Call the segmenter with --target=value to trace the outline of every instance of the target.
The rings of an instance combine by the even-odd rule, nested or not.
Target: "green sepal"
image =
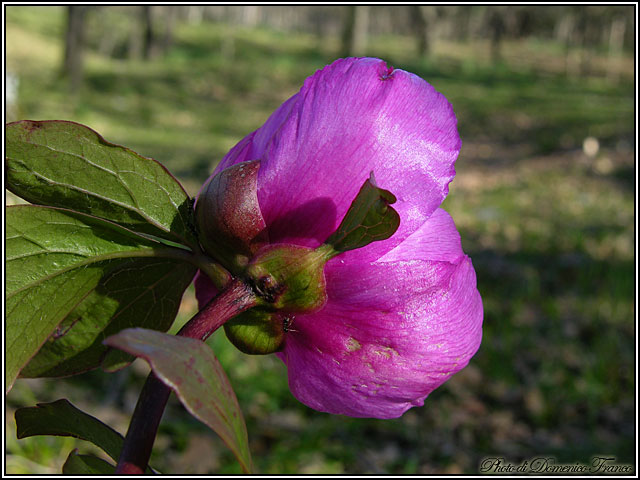
[[[330,257],[331,249],[326,246],[315,249],[293,245],[276,244],[263,248],[250,263],[246,273],[258,294],[265,303],[271,307],[286,312],[308,313],[319,310],[326,302],[326,283],[324,275],[324,265]]]
[[[363,247],[373,242],[384,240],[392,236],[398,228],[400,223],[399,214],[388,205],[396,203],[396,198],[390,191],[379,188],[376,184],[373,172],[371,172],[370,178],[365,181],[338,228],[324,243],[331,245],[337,254],[343,252]]]
[[[273,353],[282,349],[285,336],[284,325],[286,315],[282,314],[259,307],[246,311],[235,317],[224,325],[226,335],[233,345],[244,353],[251,354],[268,354]]]

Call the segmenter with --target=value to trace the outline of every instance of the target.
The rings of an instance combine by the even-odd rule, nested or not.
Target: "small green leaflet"
[[[371,172],[370,178],[365,181],[338,228],[325,242],[333,247],[336,252],[343,252],[363,247],[373,242],[387,239],[395,233],[400,223],[400,218],[397,212],[388,205],[396,203],[396,198],[391,192],[377,187],[373,173]]]
[[[16,410],[15,415],[18,439],[39,435],[69,436],[90,442],[100,448],[114,460],[118,461],[124,440],[122,435],[96,418],[78,409],[66,399],[61,399],[50,403],[40,403],[33,407],[27,407]],[[73,452],[66,461],[72,464],[71,468],[80,468],[82,463],[90,469],[102,465],[92,460],[80,459],[71,459]],[[148,467],[148,473],[153,473],[152,469]],[[68,472],[72,473],[83,473],[81,472]]]

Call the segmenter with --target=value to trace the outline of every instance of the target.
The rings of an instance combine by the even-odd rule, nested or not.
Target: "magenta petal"
[[[283,103],[268,119],[262,127],[246,136],[231,149],[220,162],[214,171],[200,189],[197,198],[212,178],[219,172],[231,166],[245,161],[262,159],[267,145],[282,125],[289,115],[291,110],[297,101],[298,95],[296,94]]]
[[[399,245],[379,258],[377,262],[409,261],[418,259],[456,263],[464,254],[462,249],[460,235],[451,216],[445,210],[438,208],[433,213],[413,234],[408,237]]]
[[[258,198],[272,241],[315,247],[321,243],[335,230],[362,184],[373,170],[379,187],[392,191],[399,200],[394,206],[401,216],[401,227],[386,243],[389,250],[418,228],[440,204],[448,192],[448,185],[455,173],[454,166],[460,147],[456,118],[448,101],[429,84],[415,75],[402,70],[391,70],[382,60],[370,58],[339,59],[307,79],[300,92],[281,105],[260,129],[246,137],[227,154],[216,171],[242,161],[261,159]]]
[[[196,274],[194,282],[196,298],[198,302],[198,309],[202,310],[205,305],[214,297],[217,295],[218,291],[209,277],[200,270]]]
[[[373,170],[379,187],[392,191],[399,201],[393,206],[401,215],[401,228],[389,241],[389,249],[417,229],[440,204],[448,192],[448,185],[455,173],[454,165],[460,146],[455,116],[449,102],[429,84],[411,73],[389,69],[383,61],[370,58],[337,60],[306,80],[295,103],[287,104],[291,111],[266,147],[258,180],[258,198],[272,241],[316,246],[324,241],[337,227],[362,184]],[[276,130],[270,125],[269,132]]]
[[[396,418],[413,406],[421,406],[428,394],[465,366],[478,349],[481,340],[482,302],[476,287],[475,273],[468,257],[462,257],[457,265],[446,262],[402,261],[364,266],[343,266],[327,277],[329,300],[324,309],[317,313],[296,318],[295,332],[290,332],[282,358],[288,367],[290,389],[300,401],[317,410],[358,417]]]
[[[420,260],[445,261],[455,263],[464,255],[461,245],[460,237],[452,218],[445,210],[438,208],[433,213],[420,227],[395,247],[387,241],[374,242],[362,248],[343,253],[338,258],[327,265],[326,269],[331,269],[339,263],[348,265],[357,264],[363,265],[372,262],[384,262]]]
[[[288,118],[298,99],[298,93],[283,103],[267,120],[263,126],[243,139],[225,156],[216,169],[215,173],[230,166],[244,161],[262,159],[269,143],[276,134],[283,124]]]

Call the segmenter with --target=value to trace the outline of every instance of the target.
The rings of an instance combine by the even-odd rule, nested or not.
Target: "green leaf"
[[[116,222],[138,232],[149,234],[187,245],[196,245],[193,229],[191,201],[179,182],[159,163],[152,159],[146,158],[124,147],[109,143],[94,131],[82,125],[66,121],[21,121],[6,125],[7,186],[10,191],[32,203],[66,208],[90,214]]]
[[[18,439],[39,435],[69,436],[88,441],[99,447],[112,458],[117,461],[122,448],[124,439],[122,435],[96,418],[80,410],[64,398],[50,403],[40,403],[35,407],[27,407],[16,410],[15,415]]]
[[[77,449],[74,449],[69,455],[62,468],[62,473],[68,475],[114,475],[116,467],[103,459],[90,455],[79,455]]]
[[[196,271],[191,264],[150,258],[125,260],[103,277],[94,289],[57,327],[41,348],[20,373],[20,377],[56,377],[77,374],[100,365],[108,371],[118,370],[129,364],[134,358],[118,350],[110,350],[102,343],[105,338],[123,329],[136,326],[163,331],[168,330],[176,317],[184,290],[190,283]]]
[[[337,253],[363,247],[373,242],[387,239],[395,233],[400,223],[400,218],[397,212],[388,205],[395,203],[396,198],[391,192],[377,187],[373,173],[371,172],[370,178],[365,181],[338,228],[325,242],[333,247]]]
[[[18,439],[39,435],[69,436],[90,442],[99,447],[113,459],[117,461],[123,446],[124,439],[122,435],[96,418],[78,409],[66,399],[61,399],[50,403],[40,403],[35,407],[27,407],[16,410],[15,415]],[[153,470],[149,467],[146,472],[153,474]]]
[[[246,426],[235,394],[221,366],[210,348],[203,341],[160,333],[155,331],[137,328],[124,330],[104,341],[107,345],[119,348],[148,361],[155,375],[174,391],[189,412],[216,432],[233,452],[245,472],[250,473],[252,469]]]
[[[108,327],[108,333],[132,326],[143,325],[166,330],[173,321],[182,294],[195,272],[195,266],[185,263],[190,257],[186,250],[172,248],[129,231],[113,223],[76,212],[48,207],[22,205],[7,207],[6,212],[6,389],[10,389],[18,373],[46,341],[42,356],[29,369],[30,376],[48,374],[69,374],[97,366],[104,348],[99,344],[104,337],[103,330]],[[48,371],[68,360],[60,371]]]

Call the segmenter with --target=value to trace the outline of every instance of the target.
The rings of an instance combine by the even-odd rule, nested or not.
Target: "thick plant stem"
[[[171,389],[159,380],[152,371],[148,377],[140,396],[131,420],[116,469],[116,474],[144,474],[148,463],[159,424],[169,397]],[[201,310],[185,324],[178,334],[185,337],[206,340],[216,329],[235,316],[257,305],[259,301],[257,296],[250,287],[240,280],[236,279],[231,282],[226,289],[213,299]]]
[[[120,474],[144,474],[150,457],[157,430],[170,394],[171,390],[152,373],[150,373],[141,392],[140,396],[131,420],[115,473]]]
[[[189,321],[185,325],[178,333],[178,335],[190,338],[196,338],[204,341],[216,330],[230,319],[244,311],[257,305],[259,300],[251,287],[239,279],[235,279],[217,296],[213,299]]]

